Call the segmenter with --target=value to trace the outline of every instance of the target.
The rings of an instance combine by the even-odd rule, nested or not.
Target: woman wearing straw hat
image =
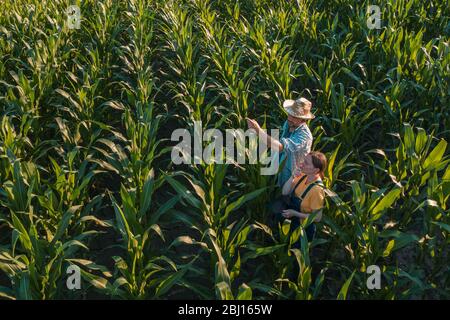
[[[315,118],[311,111],[312,103],[304,97],[294,100],[288,100],[284,101],[283,106],[289,116],[283,126],[280,141],[276,140],[263,131],[257,122],[252,119],[247,119],[249,128],[254,129],[261,137],[268,147],[275,147],[277,151],[281,153],[280,158],[280,163],[285,162],[284,166],[279,174],[278,181],[281,188],[291,176],[299,174],[298,169],[300,164],[311,150],[313,138],[306,121]]]

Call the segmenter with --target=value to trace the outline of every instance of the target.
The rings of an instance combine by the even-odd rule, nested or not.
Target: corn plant
[[[83,241],[96,232],[85,231],[85,220],[81,219],[79,213],[93,204],[86,206],[68,204],[66,212],[63,205],[55,208],[49,206],[57,199],[50,193],[38,197],[40,206],[35,204],[36,193],[39,192],[40,177],[36,172],[36,166],[29,164],[22,164],[16,160],[13,164],[13,181],[6,181],[3,185],[1,202],[4,207],[9,209],[9,213],[4,220],[12,231],[11,245],[9,249],[2,250],[0,266],[10,279],[12,287],[3,291],[9,298],[20,299],[51,299],[61,294],[63,268],[68,263],[67,259],[73,256],[80,247],[87,249]],[[73,228],[78,230],[76,236],[70,237],[68,230]]]
[[[225,26],[221,25],[208,2],[201,2],[196,4],[199,8],[200,14],[200,18],[203,23],[202,30],[205,36],[207,53],[204,55],[216,68],[216,76],[212,80],[217,91],[224,97],[228,104],[230,104],[233,111],[228,114],[236,119],[234,122],[243,127],[248,113],[248,109],[251,108],[252,103],[249,98],[250,86],[255,75],[253,68],[249,68],[244,72],[240,71],[240,66],[244,56],[243,49],[239,47],[237,43],[230,43]]]
[[[183,214],[182,219],[191,222],[193,228],[199,232],[200,239],[195,242],[188,240],[196,245],[201,244],[211,254],[211,264],[215,269],[215,285],[217,298],[226,299],[232,298],[233,281],[239,276],[240,262],[239,247],[243,245],[249,233],[255,227],[251,225],[246,225],[245,221],[235,221],[229,224],[230,215],[246,203],[257,197],[265,189],[259,189],[236,198],[232,193],[227,193],[224,189],[225,178],[228,165],[211,164],[204,166],[203,181],[196,180],[192,177],[186,177],[194,190],[194,194],[172,177],[168,177],[168,181],[179,194],[185,195],[184,199],[197,211],[198,217],[190,217]]]
[[[189,14],[187,10],[178,7],[173,4],[164,8],[162,14],[164,23],[161,24],[162,31],[165,35],[166,49],[164,53],[164,59],[170,69],[174,74],[173,79],[169,85],[175,96],[186,109],[189,115],[187,118],[192,121],[202,121],[206,126],[211,119],[215,98],[207,103],[208,94],[208,90],[211,85],[207,83],[208,69],[205,65],[205,59],[201,54],[201,42],[202,38],[195,32],[193,25],[193,19]],[[174,56],[168,56],[171,52]]]
[[[67,299],[82,298],[157,299],[197,297],[203,299],[424,299],[449,298],[449,214],[450,177],[448,145],[449,137],[450,25],[448,3],[434,0],[357,1],[351,0],[244,1],[174,0],[70,1],[2,0],[0,24],[0,297],[8,299]],[[314,149],[326,153],[329,163],[324,179],[326,200],[316,239],[309,243],[304,238],[305,222],[296,232],[289,232],[289,222],[278,226],[270,222],[269,205],[279,194],[275,176],[261,176],[262,164],[228,162],[224,165],[206,162],[174,166],[169,155],[172,146],[168,144],[173,128],[186,127],[192,132],[192,122],[201,120],[207,129],[246,129],[245,117],[257,118],[264,128],[279,128],[287,117],[281,102],[301,96],[311,99],[316,118],[308,123],[314,137]],[[67,266],[78,265],[84,278],[82,290],[69,291],[65,284]],[[368,266],[376,264],[382,272],[381,289],[369,290],[366,285]],[[369,28],[367,5],[379,5],[382,18],[380,28]],[[69,27],[67,9],[74,3],[81,11],[80,30]],[[257,147],[251,144],[244,152],[248,155]]]

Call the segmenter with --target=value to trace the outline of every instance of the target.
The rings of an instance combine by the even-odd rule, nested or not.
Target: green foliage
[[[448,149],[450,120],[450,80],[449,11],[444,1],[293,1],[170,0],[78,1],[82,14],[81,29],[68,29],[65,1],[5,0],[0,17],[0,299],[87,299],[91,298],[154,299],[182,298],[219,299],[392,299],[449,298],[449,233],[450,161]],[[271,221],[269,206],[279,194],[274,177],[260,175],[261,164],[209,163],[176,166],[170,161],[171,132],[178,127],[193,131],[193,121],[202,121],[203,129],[247,129],[245,117],[255,118],[265,129],[279,128],[287,117],[281,102],[301,96],[311,99],[316,118],[308,123],[314,136],[314,149],[326,153],[330,164],[325,171],[326,203],[315,240],[306,242],[305,230],[312,217],[291,233],[289,219],[278,225]],[[72,264],[82,268],[82,290],[69,291],[66,287],[67,269]],[[366,27],[368,4],[379,4],[382,11],[382,27],[378,30]],[[381,266],[381,290],[368,290],[366,269],[371,265]],[[249,157],[251,146],[244,151]]]

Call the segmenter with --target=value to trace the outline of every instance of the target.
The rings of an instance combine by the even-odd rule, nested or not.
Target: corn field
[[[163,0],[0,0],[0,299],[304,299],[450,299],[450,156],[448,144],[450,140],[450,5],[448,1],[392,0],[379,1],[335,0]],[[201,121],[205,129],[246,128],[245,117],[255,118],[267,128],[279,128],[287,118],[281,102],[301,96],[311,99],[316,118],[308,123],[314,138],[313,149],[326,153],[329,163],[325,176],[326,204],[315,240],[308,243],[302,228],[290,238],[288,222],[276,228],[269,226],[269,203],[277,197],[276,176],[261,176],[258,165],[209,164],[175,165],[171,160],[171,132],[180,127],[192,131],[194,121]],[[381,29],[367,27],[367,6],[378,5],[381,10]],[[80,269],[82,282],[80,290],[69,290],[65,284],[70,266]],[[80,28],[68,28],[66,8],[77,4],[81,13]],[[374,265],[381,269],[381,288],[367,288],[368,267]],[[301,249],[292,248],[295,240],[301,239]]]

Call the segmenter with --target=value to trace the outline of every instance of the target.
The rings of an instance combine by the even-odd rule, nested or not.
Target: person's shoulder
[[[323,197],[325,196],[325,192],[323,182],[320,180],[319,180],[315,182],[315,184],[312,189],[314,192],[322,196]]]
[[[300,135],[307,135],[308,137],[312,137],[312,134],[306,122],[305,122],[297,128],[296,132]]]
[[[312,134],[310,129],[307,123],[306,122],[303,126],[305,132],[311,137],[312,137]]]
[[[307,196],[307,197],[313,201],[323,203],[325,200],[325,193],[322,187],[316,184],[310,190]]]
[[[305,174],[301,172],[300,171],[299,175],[295,176],[293,180],[294,183],[298,182],[299,180],[305,177]]]

